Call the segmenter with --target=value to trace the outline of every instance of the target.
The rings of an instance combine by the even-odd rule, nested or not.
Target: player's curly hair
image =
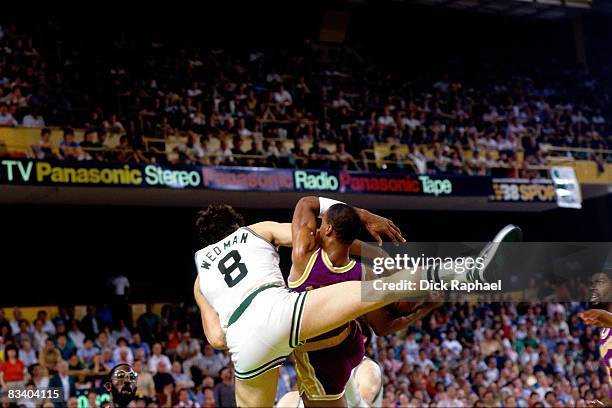
[[[211,204],[205,209],[198,212],[196,222],[197,233],[200,244],[204,247],[217,242],[221,240],[235,231],[239,228],[244,225],[244,217],[232,207],[228,205]]]

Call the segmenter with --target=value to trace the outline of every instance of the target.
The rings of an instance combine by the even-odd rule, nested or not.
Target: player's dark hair
[[[244,225],[244,217],[228,205],[221,205],[211,204],[205,209],[198,212],[197,216],[196,225],[199,243],[204,247],[219,241],[226,237]]]
[[[339,203],[331,206],[324,215],[327,217],[327,222],[331,225],[335,232],[336,238],[341,242],[345,244],[350,244],[359,236],[361,228],[361,221],[358,213],[353,207]]]

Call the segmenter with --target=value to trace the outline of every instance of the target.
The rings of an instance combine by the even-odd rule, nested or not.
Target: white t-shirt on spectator
[[[171,364],[169,358],[165,355],[162,354],[158,356],[152,355],[149,360],[149,371],[153,374],[157,372],[157,367],[159,363],[160,362],[161,362],[165,365],[168,372],[169,372],[171,368]]]
[[[527,131],[527,130],[524,125],[520,124],[520,123],[516,125],[512,124],[509,124],[507,130],[509,134],[512,133],[516,134],[517,133],[523,133]]]
[[[45,122],[43,117],[39,115],[39,116],[35,117],[29,114],[23,117],[22,126],[27,127],[43,127],[45,126]]]
[[[378,119],[378,123],[383,125],[384,126],[390,126],[395,125],[395,121],[393,117],[389,115],[385,116],[380,116]]]
[[[283,105],[291,105],[292,103],[292,97],[290,93],[286,90],[282,90],[284,91],[276,92],[274,93],[274,97],[276,102]]]
[[[515,147],[509,140],[505,139],[503,141],[498,144],[497,148],[501,151],[511,151],[515,150]]]
[[[444,340],[441,345],[441,346],[450,350],[454,353],[459,354],[463,349],[462,345],[456,339],[452,340]]]
[[[68,336],[72,339],[77,349],[83,348],[85,336],[84,333],[77,329],[76,331],[72,331],[72,330],[68,332]]]
[[[125,346],[121,347],[116,347],[113,351],[113,360],[118,364],[122,363],[126,363],[131,365],[133,363],[134,359],[132,351],[129,347]],[[122,351],[126,353],[126,360],[122,362],[121,355]]]
[[[16,126],[17,122],[11,114],[7,112],[8,113],[2,114],[0,114],[0,126]]]
[[[113,293],[117,296],[124,296],[126,293],[126,288],[130,288],[129,280],[124,276],[117,276],[110,281],[113,285],[115,289],[115,293]]]
[[[270,83],[271,82],[276,82],[280,83],[282,82],[282,78],[276,73],[268,73],[266,77],[266,81]]]
[[[341,99],[337,99],[332,102],[332,107],[335,109],[346,107],[346,108],[350,108],[350,103],[343,98]]]
[[[38,362],[38,360],[36,356],[36,352],[33,348],[28,351],[21,349],[19,351],[18,357],[24,364],[27,367]]]
[[[419,127],[421,124],[419,120],[415,118],[403,118],[402,121],[403,124],[413,130]]]
[[[56,333],[56,329],[52,321],[50,320],[45,320],[43,327],[43,331],[52,335],[53,335]]]

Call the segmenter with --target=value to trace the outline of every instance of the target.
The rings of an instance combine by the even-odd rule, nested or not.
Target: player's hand
[[[587,324],[591,325],[595,325],[606,328],[612,328],[612,313],[602,309],[590,309],[577,315]]]
[[[386,237],[393,242],[407,242],[402,235],[400,230],[391,220],[362,209],[359,212],[360,218],[365,228],[380,246],[383,242],[382,237]]]
[[[602,402],[598,400],[591,400],[593,401],[588,401],[587,404],[588,407],[593,408],[605,407],[605,404]]]

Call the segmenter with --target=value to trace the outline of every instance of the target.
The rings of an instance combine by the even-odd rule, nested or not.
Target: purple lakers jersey
[[[611,382],[612,382],[612,330],[609,328],[605,328],[601,330],[600,341],[600,354],[603,361],[608,371]]]
[[[319,247],[311,256],[301,277],[295,281],[288,281],[288,285],[290,289],[300,292],[341,282],[352,281],[359,281],[362,277],[362,269],[360,263],[352,259],[346,266],[336,267],[333,265],[325,251]]]
[[[301,346],[294,350],[299,390],[300,394],[305,393],[311,400],[326,400],[339,398],[343,395],[345,386],[353,369],[361,362],[365,354],[365,350],[360,328],[356,320],[309,340]],[[288,282],[289,288],[300,292],[347,281],[358,281],[362,279],[362,268],[360,263],[352,260],[345,266],[335,267],[324,250],[319,249],[312,254],[302,275],[298,280]]]

